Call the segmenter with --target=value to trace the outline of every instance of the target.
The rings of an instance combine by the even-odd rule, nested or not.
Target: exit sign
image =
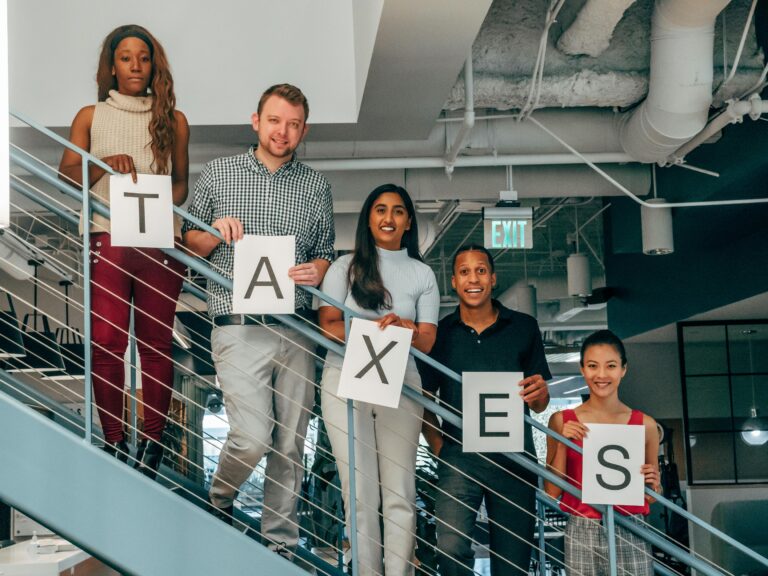
[[[529,249],[533,247],[532,221],[533,217],[533,209],[529,207],[525,208],[519,207],[501,207],[483,208],[484,230],[484,246],[489,249]]]

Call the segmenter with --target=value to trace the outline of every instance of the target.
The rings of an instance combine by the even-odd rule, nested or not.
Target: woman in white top
[[[105,450],[124,461],[128,460],[128,448],[124,436],[124,353],[127,346],[131,303],[135,306],[134,325],[141,362],[144,412],[142,438],[136,458],[144,473],[153,478],[162,458],[161,440],[172,393],[173,373],[171,336],[176,303],[183,279],[184,266],[157,249],[140,249],[112,246],[109,220],[95,213],[90,223],[91,235],[91,279],[94,395],[105,437]],[[138,173],[171,175],[174,204],[185,202],[188,190],[188,150],[189,130],[185,115],[176,109],[172,75],[162,46],[144,27],[126,24],[115,29],[104,40],[97,69],[98,103],[81,108],[74,120],[70,132],[71,142],[95,155],[118,173],[131,174],[135,183]],[[82,157],[74,151],[65,149],[59,168],[63,179],[82,185]],[[104,170],[90,163],[89,180],[92,194],[105,203],[109,198],[109,175]],[[127,216],[112,214],[114,218]],[[180,229],[176,221],[177,236]]]
[[[433,271],[422,261],[418,248],[418,228],[413,202],[404,188],[387,183],[371,191],[364,204],[357,225],[355,251],[335,261],[326,274],[321,290],[367,319],[376,320],[381,328],[392,325],[413,330],[412,346],[425,353],[430,351],[435,341],[439,307],[439,293]],[[415,464],[423,407],[402,395],[398,408],[389,408],[355,401],[356,475],[359,576],[381,574],[396,576],[413,573],[416,517],[415,510]],[[350,526],[348,447],[346,401],[337,397],[342,358],[329,351],[322,379],[322,411],[341,479],[347,526]],[[343,342],[346,336],[342,310],[321,303],[319,318],[321,328],[333,338]],[[421,383],[414,359],[409,357],[404,383],[420,391]],[[383,535],[380,526],[379,509],[381,505],[383,520]]]

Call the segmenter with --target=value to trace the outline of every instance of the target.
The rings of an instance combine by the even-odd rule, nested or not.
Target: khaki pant
[[[416,453],[422,421],[422,406],[403,396],[395,409],[355,401],[354,420],[356,471],[357,513],[359,576],[381,575],[400,576],[413,573],[412,559],[414,555],[416,518],[415,509],[415,469]],[[326,363],[322,381],[322,411],[333,452],[337,462],[345,506],[347,528],[351,527],[350,500],[350,480],[347,423],[347,400],[338,398],[337,393],[341,369]],[[414,363],[411,359],[404,382],[420,391],[421,381]],[[379,510],[381,505],[383,519],[383,535],[380,527]]]
[[[212,349],[218,380],[223,392],[230,428],[210,490],[211,503],[221,508],[232,504],[236,489],[245,481],[268,450],[264,488],[264,506],[261,525],[263,539],[274,544],[284,543],[291,550],[298,544],[297,497],[300,493],[303,469],[302,461],[304,442],[314,400],[314,358],[307,350],[314,351],[314,344],[294,330],[283,326],[216,326],[211,335]]]

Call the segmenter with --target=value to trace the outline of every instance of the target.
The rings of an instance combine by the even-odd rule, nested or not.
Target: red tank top
[[[583,502],[573,495],[564,491],[562,495],[560,507],[564,512],[578,516],[598,519],[602,516],[598,511]],[[583,470],[583,465],[582,455],[567,447],[566,468],[566,475],[570,483],[580,489]],[[647,501],[641,506],[615,506],[616,511],[624,515],[649,514],[649,505]],[[631,416],[628,422],[629,425],[643,425],[644,414],[637,410],[632,410]],[[575,411],[571,409],[567,409],[562,412],[564,424],[570,421],[579,421]],[[580,440],[574,440],[575,444],[582,447],[584,443]]]

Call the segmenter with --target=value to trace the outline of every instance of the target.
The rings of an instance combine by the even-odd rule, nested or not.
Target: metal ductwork
[[[656,0],[652,19],[650,76],[648,95],[641,105],[624,118],[620,136],[622,146],[629,155],[641,162],[663,162],[676,150],[701,131],[706,124],[709,108],[712,101],[714,25],[716,18],[730,0]]]

